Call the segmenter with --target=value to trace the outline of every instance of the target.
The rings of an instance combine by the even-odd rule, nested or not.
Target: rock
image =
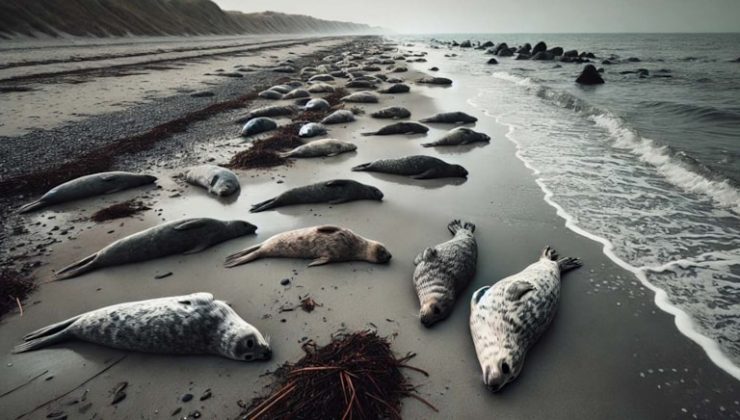
[[[532,48],[530,43],[525,43],[524,45],[520,47],[517,51],[517,53],[522,54],[520,53],[525,53],[529,54],[531,52],[531,48]]]
[[[492,65],[498,64],[498,61],[494,58],[490,58],[487,62],[487,64]]]
[[[527,53],[520,53],[516,56],[515,60],[527,60],[531,59],[531,55]]]
[[[603,79],[597,70],[593,65],[590,64],[585,66],[582,72],[576,80],[576,83],[584,85],[594,85],[601,84],[605,83]]]
[[[193,399],[193,395],[189,393],[186,393],[181,397],[181,401],[184,402],[188,402],[192,400]]]
[[[433,67],[432,67],[428,70],[433,71],[439,71],[439,68],[435,66]]]
[[[533,55],[531,59],[533,60],[542,61],[554,60],[555,56],[551,53],[546,51],[540,51]]]
[[[539,52],[543,52],[547,50],[547,46],[545,42],[541,41],[540,41],[533,47],[532,52],[531,52],[533,56],[537,54]]]
[[[563,48],[561,47],[555,47],[553,48],[548,50],[548,52],[552,54],[554,56],[559,56],[563,55]]]
[[[281,280],[280,284],[283,286],[288,286],[290,284],[291,280],[289,278],[285,278]]]
[[[471,40],[467,40],[463,42],[460,45],[461,48],[471,48],[472,46],[472,45],[470,41]]]
[[[563,56],[564,57],[576,57],[579,55],[577,50],[568,50],[570,51],[566,51],[562,54]]]
[[[481,47],[484,48],[489,48],[494,46],[494,43],[490,41],[486,41],[485,43],[481,44]]]
[[[503,49],[499,51],[497,55],[501,57],[510,57],[514,55],[513,49]]]
[[[497,56],[499,52],[503,50],[507,50],[509,49],[508,45],[504,42],[499,44],[495,47],[494,54],[497,54]]]
[[[635,57],[630,57],[626,59],[626,61],[631,62],[640,62],[641,60],[639,58]]]
[[[604,60],[603,59],[602,64],[606,65],[610,65],[613,64],[612,61],[611,61],[607,59],[608,60]]]

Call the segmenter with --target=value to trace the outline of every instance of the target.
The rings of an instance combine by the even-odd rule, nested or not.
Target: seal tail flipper
[[[541,259],[545,259],[553,261],[557,261],[558,259],[558,255],[557,251],[548,245],[543,250],[541,254]]]
[[[377,132],[369,132],[361,133],[362,136],[372,136],[377,134],[379,132],[375,131]]]
[[[424,147],[432,147],[436,146],[436,143],[432,142],[428,142],[430,143],[422,143],[421,146]]]
[[[372,163],[363,163],[365,164],[358,165],[354,167],[351,168],[352,171],[363,171],[367,170],[371,167]]]
[[[72,318],[53,324],[47,326],[34,331],[24,336],[24,341],[28,341],[50,335],[54,334],[63,330],[76,321],[81,315],[79,315]]]
[[[18,345],[13,348],[12,353],[21,353],[39,349],[44,347],[58,343],[64,341],[68,336],[67,332],[63,330],[56,333],[50,335],[37,338],[29,340],[23,343]]]
[[[580,267],[584,264],[578,258],[570,257],[565,257],[558,260],[557,261],[560,272],[563,273]]]
[[[251,207],[250,212],[254,213],[269,210],[278,207],[277,202],[277,198],[273,198],[268,200],[255,204]]]
[[[261,256],[259,250],[263,244],[258,244],[238,252],[230,255],[226,259],[224,265],[225,267],[230,268],[240,265],[245,264],[260,258]]]
[[[26,204],[22,206],[18,209],[18,213],[23,214],[21,213],[26,213],[32,211],[45,207],[47,205],[40,199],[33,202]]]
[[[93,270],[97,267],[95,263],[98,255],[99,254],[95,253],[85,258],[62,269],[56,273],[55,280],[62,280],[72,278]]]
[[[468,230],[472,233],[474,233],[476,228],[475,224],[469,222],[465,222],[458,219],[455,219],[448,224],[448,230],[454,235],[460,230]]]
[[[314,259],[310,264],[309,262],[308,267],[311,267],[323,265],[327,264],[331,262],[329,258],[327,257],[321,257],[316,259]]]

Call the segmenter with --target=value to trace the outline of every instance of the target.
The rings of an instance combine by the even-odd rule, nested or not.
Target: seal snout
[[[511,370],[510,365],[504,360],[499,360],[498,364],[490,364],[485,367],[483,378],[484,383],[491,392],[499,392],[508,381]]]

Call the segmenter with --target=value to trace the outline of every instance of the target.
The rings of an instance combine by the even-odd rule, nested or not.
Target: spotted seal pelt
[[[465,145],[477,142],[489,142],[491,137],[483,133],[478,132],[466,127],[456,127],[448,132],[438,140],[420,144],[424,147],[450,146]]]
[[[57,280],[72,278],[99,268],[137,262],[178,254],[189,254],[196,253],[216,244],[242,236],[255,233],[257,227],[247,222],[239,220],[225,221],[208,218],[195,218],[178,220],[161,224],[125,237],[110,244],[93,254],[60,270],[56,275]]]
[[[194,294],[123,303],[97,309],[40,329],[25,336],[24,342],[14,348],[13,353],[27,352],[62,342],[75,339],[123,350],[164,354],[217,355],[240,361],[262,360],[269,359],[272,353],[268,340],[254,327],[245,321],[225,302],[216,300],[210,293],[194,293]]]
[[[225,260],[225,266],[229,268],[248,263],[258,259],[270,257],[312,259],[309,267],[322,265],[334,262],[363,261],[380,264],[388,263],[392,256],[383,244],[360,236],[348,229],[330,225],[324,225],[295,230],[282,233],[273,236],[262,243],[231,255]]]
[[[406,108],[398,106],[389,107],[383,108],[370,114],[371,118],[386,119],[402,119],[411,117],[411,112]]]
[[[363,136],[377,136],[401,134],[423,134],[428,132],[429,128],[421,124],[414,122],[397,122],[383,127],[376,131],[370,132],[362,133]]]
[[[383,193],[378,189],[372,186],[363,184],[352,180],[338,179],[308,185],[291,189],[269,200],[253,205],[250,212],[259,212],[285,206],[303,204],[311,204],[320,203],[337,204],[360,200],[371,200],[382,201],[383,197]]]
[[[360,171],[377,172],[407,176],[417,179],[425,179],[455,177],[467,178],[468,172],[464,167],[456,164],[450,164],[440,159],[434,157],[422,155],[414,155],[405,157],[393,159],[381,159],[353,167],[351,171]]]
[[[460,124],[475,123],[477,120],[477,118],[466,113],[458,111],[453,112],[449,112],[439,113],[429,117],[418,120],[424,123],[437,123],[456,124]]]
[[[454,220],[448,224],[448,230],[455,236],[448,241],[426,249],[415,258],[414,262],[416,266],[413,276],[413,280],[420,303],[420,320],[424,326],[428,327],[448,317],[452,312],[457,296],[470,282],[476,273],[477,255],[477,244],[474,236],[475,224],[458,220]]]
[[[297,147],[290,151],[280,154],[280,156],[287,158],[297,158],[332,157],[344,153],[354,151],[358,148],[356,145],[352,143],[335,139],[321,139]]]
[[[539,338],[553,319],[559,301],[561,273],[581,266],[580,260],[568,257],[559,259],[555,250],[546,246],[539,260],[518,273],[501,280],[490,286],[483,287],[474,292],[471,301],[470,328],[473,341],[483,374],[483,381],[491,391],[498,391],[506,384],[512,381],[520,374],[527,351]]]
[[[212,194],[219,196],[228,196],[233,194],[240,190],[240,184],[238,178],[235,173],[225,168],[215,165],[207,164],[191,168],[185,174],[185,179],[188,183],[205,188]]]
[[[19,212],[24,213],[43,208],[48,206],[91,197],[104,194],[109,194],[141,186],[155,182],[157,177],[149,175],[115,171],[117,172],[109,172],[97,173],[80,177],[66,182],[57,186],[45,193],[42,197],[35,201],[20,207]]]

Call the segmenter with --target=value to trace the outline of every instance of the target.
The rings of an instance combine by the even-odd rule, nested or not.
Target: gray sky
[[[213,0],[226,10],[238,10],[246,12],[255,12],[268,10],[309,15],[326,19],[348,21],[384,27],[398,32],[415,33],[539,32],[740,32],[740,0],[455,0]]]

